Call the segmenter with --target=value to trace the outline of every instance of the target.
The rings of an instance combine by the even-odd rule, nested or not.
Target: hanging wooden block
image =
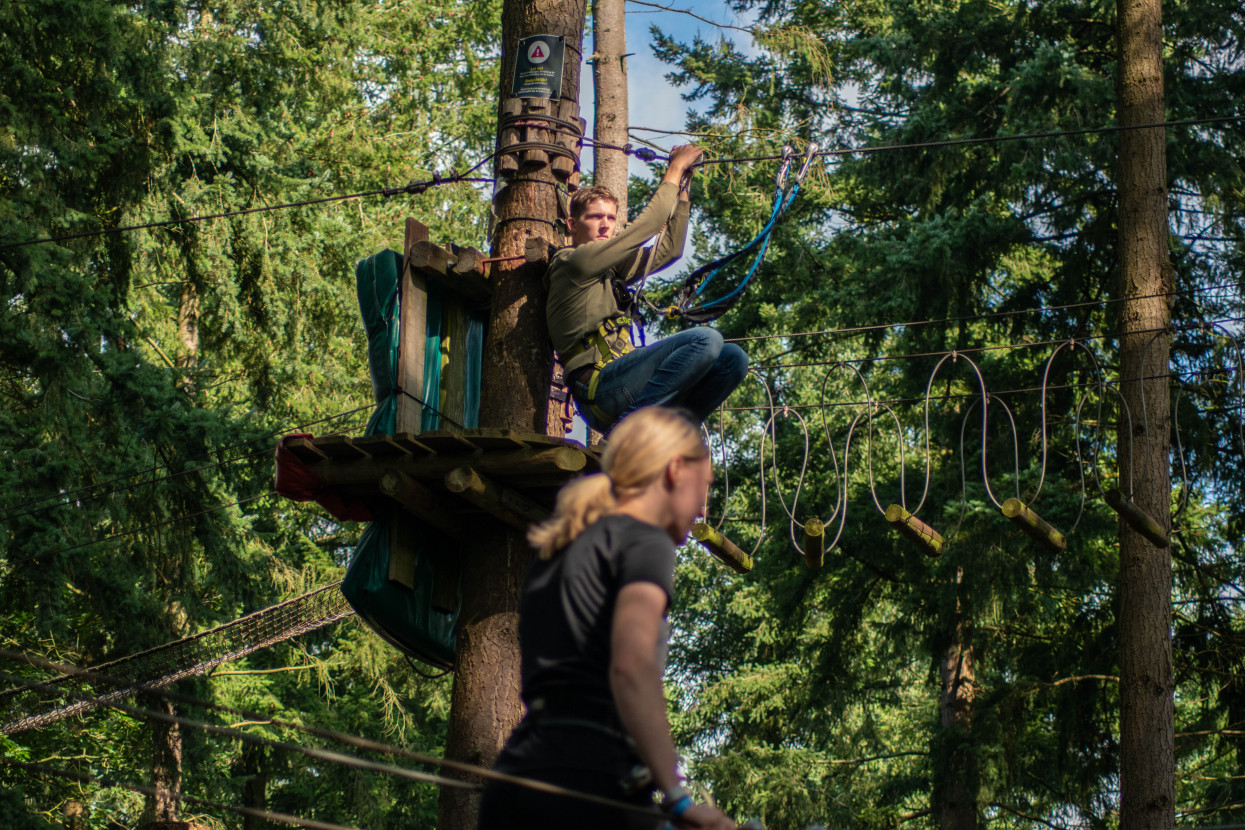
[[[518,144],[520,139],[517,127],[506,126],[502,129],[499,139],[499,156],[497,160],[496,170],[498,174],[505,176],[513,175],[519,171],[519,161],[516,155],[507,151],[508,147]],[[522,112],[523,104],[522,99],[514,98],[508,98],[503,101],[502,108],[502,120],[505,125],[509,117],[517,116]]]
[[[1144,511],[1118,489],[1112,488],[1104,493],[1104,499],[1133,529],[1159,548],[1169,547],[1170,541],[1166,533],[1156,520]]]
[[[806,564],[809,570],[818,571],[824,565],[825,543],[824,523],[818,518],[809,518],[804,525],[804,554]]]
[[[892,504],[886,510],[884,515],[887,521],[892,524],[900,534],[914,543],[928,555],[933,556],[940,556],[946,540],[937,531],[898,504]]]
[[[751,556],[745,553],[716,529],[704,522],[698,522],[692,527],[691,535],[711,553],[734,571],[741,574],[751,571],[753,567],[753,561]]]
[[[1002,513],[1034,540],[1053,553],[1062,553],[1066,548],[1066,539],[1062,533],[1045,521],[1031,509],[1015,498],[1009,498],[1001,506]]]
[[[521,151],[520,158],[520,169],[527,171],[539,170],[549,165],[550,159],[547,151],[537,148],[529,148]],[[548,143],[547,122],[534,117],[521,128],[522,143]],[[526,99],[523,111],[524,115],[542,116],[550,114],[550,99]]]

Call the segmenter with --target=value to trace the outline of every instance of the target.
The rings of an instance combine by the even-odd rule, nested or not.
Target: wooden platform
[[[344,436],[287,439],[286,446],[333,489],[369,503],[394,501],[415,517],[457,538],[485,513],[521,530],[550,515],[559,488],[572,478],[600,470],[599,453],[572,440],[506,430],[482,429],[459,432],[442,431],[352,438]]]

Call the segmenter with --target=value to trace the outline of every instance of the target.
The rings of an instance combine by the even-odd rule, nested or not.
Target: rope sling
[[[776,177],[776,189],[770,217],[755,237],[741,248],[701,267],[689,274],[675,295],[675,304],[664,311],[670,319],[681,318],[696,324],[703,324],[718,319],[735,305],[755,275],[767,251],[771,235],[779,220],[794,201],[819,149],[817,142],[809,142],[802,166],[794,177],[791,189],[787,191],[787,179],[796,151],[788,144],[782,148],[782,158]],[[741,282],[725,294],[712,300],[701,299],[706,289],[729,265],[755,252],[753,260]]]

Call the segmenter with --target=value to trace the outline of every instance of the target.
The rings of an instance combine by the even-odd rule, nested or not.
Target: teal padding
[[[431,528],[421,527],[413,536],[416,556],[414,586],[413,590],[388,579],[391,522],[412,520],[405,512],[395,509],[377,511],[357,544],[342,584],[342,593],[359,616],[380,636],[404,652],[433,665],[451,668],[455,657],[455,633],[461,605],[461,580],[457,585],[458,601],[453,613],[438,612],[432,605],[434,574],[429,551],[446,550],[458,561],[457,543]],[[366,435],[394,433],[398,400],[399,284],[402,267],[401,255],[388,249],[360,262],[356,269],[357,293],[368,340],[368,361],[377,407],[364,430]],[[440,301],[438,292],[436,362],[438,379],[431,388],[439,391]]]
[[[464,405],[464,427],[477,429],[479,420],[480,398],[484,344],[485,313],[481,312],[473,312],[469,314],[465,346],[467,363],[466,370],[466,382],[467,386]]]
[[[440,427],[441,344],[443,324],[443,287],[439,284],[429,280],[426,293],[425,348],[423,400],[427,403],[422,410],[421,431],[435,430]]]
[[[388,579],[391,521],[412,521],[403,511],[377,511],[374,519],[364,531],[342,584],[342,592],[359,617],[381,637],[400,650],[427,663],[448,669],[454,666],[456,627],[459,611],[449,614],[433,610],[431,598],[434,575],[429,555],[418,555],[431,546],[450,544],[437,532],[422,526],[416,537],[417,554],[413,590]],[[461,582],[457,601],[461,608]]]

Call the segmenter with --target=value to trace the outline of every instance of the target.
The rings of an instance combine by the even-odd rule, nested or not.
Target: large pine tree
[[[1121,414],[1111,384],[1119,380],[1112,287],[1116,269],[1115,133],[1079,131],[1114,125],[1115,5],[1106,3],[738,3],[757,14],[755,57],[709,40],[657,42],[696,108],[687,127],[719,157],[774,156],[782,141],[818,140],[835,154],[802,190],[746,297],[719,325],[746,342],[758,374],[788,411],[772,410],[759,384],[746,387],[728,404],[725,435],[732,487],[725,528],[750,548],[764,507],[768,525],[752,576],[732,578],[700,560],[681,570],[676,668],[687,685],[680,734],[696,746],[697,769],[729,809],[774,823],[885,826],[907,821],[949,827],[1114,824],[1118,801],[1115,515],[1102,503],[1100,486],[1111,487]],[[1239,539],[1240,382],[1231,321],[1217,332],[1188,326],[1240,318],[1242,148],[1238,124],[1172,126],[1167,133],[1175,267],[1173,388],[1183,396],[1179,430],[1190,505],[1177,522],[1178,810],[1235,816],[1238,709],[1229,667],[1241,664],[1233,539]],[[1177,5],[1166,12],[1168,121],[1240,116],[1242,11],[1232,4]],[[743,244],[765,218],[775,164],[710,166],[699,197],[708,255]],[[803,423],[812,439],[795,520],[820,515],[838,541],[821,572],[810,574],[794,549],[787,516],[805,459]],[[928,558],[894,532],[875,508],[902,501],[914,512],[930,475],[920,517],[951,539],[940,558]],[[1032,502],[1037,512],[1069,536],[1066,550],[1053,554],[1017,531],[994,505],[1012,495]],[[760,492],[761,428],[772,415],[778,475]],[[1010,137],[1047,131],[1073,133],[1018,141]],[[984,403],[975,365],[991,396]],[[983,451],[982,410],[990,417]]]

